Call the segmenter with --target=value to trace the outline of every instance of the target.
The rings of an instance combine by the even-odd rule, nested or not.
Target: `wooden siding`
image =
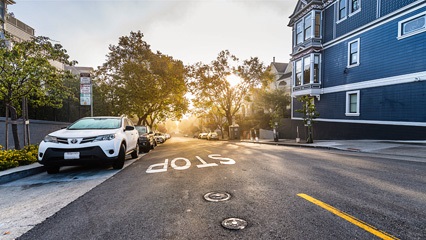
[[[323,43],[329,42],[330,41],[334,39],[334,31],[335,21],[334,17],[335,5],[334,3],[333,5],[326,9],[325,10],[323,13]]]
[[[417,1],[419,0],[381,0],[380,3],[381,3],[380,12],[380,16],[384,16],[397,10],[408,5]],[[361,2],[364,4],[365,0]]]
[[[352,15],[348,15],[346,19],[341,21],[336,24],[336,38],[337,38],[344,35],[373,21],[376,20],[376,14],[377,6],[376,1],[367,1],[363,0],[365,1],[361,1],[361,10],[358,12]]]
[[[350,38],[323,51],[323,73],[322,86],[323,88],[364,81],[384,78],[394,76],[418,72],[426,71],[426,62],[424,57],[426,52],[426,32],[421,33],[413,36],[398,40],[398,21],[400,21],[425,10],[423,9],[404,16],[387,23],[379,26],[369,31]],[[358,38],[360,39],[360,65],[355,67],[349,68],[345,74],[344,70],[347,65],[348,43]]]

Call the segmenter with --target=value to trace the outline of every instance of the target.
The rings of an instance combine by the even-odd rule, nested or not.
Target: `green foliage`
[[[275,122],[280,123],[282,118],[289,117],[289,112],[286,107],[290,105],[291,99],[289,95],[285,93],[285,90],[280,89],[276,89],[271,91],[261,90],[257,91],[256,98],[254,102],[257,108],[267,110],[269,117],[269,126],[271,129],[275,126]]]
[[[314,119],[318,117],[320,115],[319,114],[316,110],[314,97],[308,96],[310,95],[306,95],[298,98],[298,99],[302,104],[302,109],[298,109],[295,111],[303,114],[304,125],[308,127],[308,134],[306,142],[309,143],[313,143],[313,125]]]
[[[214,107],[218,111],[214,110],[216,117],[224,116],[226,120],[226,124],[222,124],[223,126],[232,124],[232,120],[236,115],[240,109],[245,99],[250,95],[250,91],[254,88],[262,86],[266,84],[270,81],[271,77],[266,67],[260,62],[258,58],[251,58],[240,63],[238,58],[227,50],[219,52],[217,59],[208,64],[198,63],[190,67],[190,74],[191,80],[189,84],[191,93],[195,96],[193,102],[195,107],[199,109],[203,112],[211,112]],[[241,79],[240,83],[232,86],[227,78],[232,75],[235,75]]]
[[[312,125],[314,119],[320,116],[316,109],[314,101],[314,97],[313,97],[306,95],[298,98],[296,99],[302,103],[302,109],[298,109],[295,111],[303,114],[304,123],[309,125],[310,124]]]
[[[50,63],[54,61],[61,63],[70,65],[76,63],[68,61],[69,57],[61,45],[51,43],[49,38],[45,37],[34,37],[31,41],[13,42],[11,47],[7,47],[3,43],[0,47],[0,100],[20,110],[22,97],[27,97],[33,106],[51,106],[59,108],[62,107],[62,100],[70,95],[68,88],[63,84],[65,79],[74,78],[68,71],[59,70]]]
[[[107,62],[102,65],[95,74],[96,88],[103,104],[96,110],[115,115],[125,114],[130,115],[136,115],[138,118],[138,124],[148,125],[152,127],[155,122],[163,121],[167,118],[178,119],[187,111],[189,103],[185,97],[187,91],[187,87],[185,81],[186,69],[182,62],[159,52],[152,52],[149,45],[143,40],[143,34],[139,31],[137,32],[131,32],[129,36],[120,37],[118,45],[109,47],[110,52],[107,56]]]
[[[0,171],[15,167],[31,164],[37,161],[38,146],[36,145],[31,145],[27,146],[20,150],[3,150],[3,148],[0,144]]]
[[[72,97],[71,90],[64,84],[65,80],[75,78],[69,72],[57,68],[52,64],[63,64],[72,65],[76,62],[67,60],[69,57],[60,44],[52,44],[49,38],[40,36],[35,37],[28,41],[14,42],[12,38],[7,40],[10,44],[6,44],[5,40],[0,39],[0,101],[10,108],[12,120],[16,120],[20,114],[22,104],[20,103],[24,97],[28,100],[28,103],[34,107],[47,106],[58,108],[62,107],[63,100]],[[17,128],[12,128],[16,149],[20,149]]]

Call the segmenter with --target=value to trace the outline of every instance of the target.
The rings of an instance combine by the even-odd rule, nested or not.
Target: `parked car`
[[[138,137],[139,135],[132,122],[126,117],[87,117],[78,120],[66,128],[48,134],[39,145],[38,156],[38,162],[44,165],[49,174],[58,173],[61,166],[70,166],[92,164],[112,164],[114,169],[121,169],[124,164],[126,154],[131,154],[132,158],[137,158],[139,151]]]
[[[154,137],[157,143],[164,143],[166,140],[166,138],[163,133],[160,133],[158,132],[154,134]]]
[[[148,153],[151,149],[154,149],[157,144],[154,137],[154,133],[151,130],[149,126],[137,125],[135,127],[139,134],[139,146],[140,152]]]
[[[198,139],[207,139],[207,137],[208,133],[201,133],[198,135]]]
[[[210,132],[209,134],[208,132],[207,139],[208,140],[219,140],[218,134],[215,132]]]

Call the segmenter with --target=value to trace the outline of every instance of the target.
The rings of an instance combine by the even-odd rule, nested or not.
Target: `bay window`
[[[313,84],[318,84],[321,82],[320,79],[320,58],[321,60],[320,54],[312,53],[296,61],[295,62],[294,73],[295,71],[294,78],[294,86],[299,86]]]
[[[309,15],[307,15],[304,19],[305,26],[304,27],[304,40],[306,40],[312,37],[312,17],[310,13]]]
[[[303,42],[303,21],[302,21],[296,24],[296,43],[299,44]]]
[[[321,37],[321,13],[319,12],[315,12],[315,22],[314,37],[319,38]]]
[[[297,61],[296,60],[295,73],[295,86],[299,86],[302,85],[302,65],[301,60]]]
[[[311,60],[310,56],[303,58],[304,65],[303,66],[303,73],[304,71],[303,78],[303,84],[309,84],[311,79],[310,77],[311,73]]]
[[[295,30],[294,34],[295,45],[301,44],[302,43],[307,40],[314,38],[320,38],[321,36],[321,12],[317,11],[313,11],[309,13],[298,22],[295,25]]]
[[[320,60],[320,56],[316,54],[314,56],[313,71],[314,69],[313,76],[313,83],[317,83],[321,82],[319,80],[319,76]]]

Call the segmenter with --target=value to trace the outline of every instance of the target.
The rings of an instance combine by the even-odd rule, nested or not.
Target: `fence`
[[[39,120],[29,120],[30,136],[30,144],[36,144],[40,143],[47,134],[54,131],[66,127],[71,123]],[[5,117],[0,117],[0,145],[5,146],[5,136],[6,132],[5,125]],[[8,149],[14,149],[14,143],[11,124],[8,124],[9,131],[8,134]],[[24,139],[23,134],[23,124],[18,124],[18,133],[20,141],[21,147],[23,147]]]

